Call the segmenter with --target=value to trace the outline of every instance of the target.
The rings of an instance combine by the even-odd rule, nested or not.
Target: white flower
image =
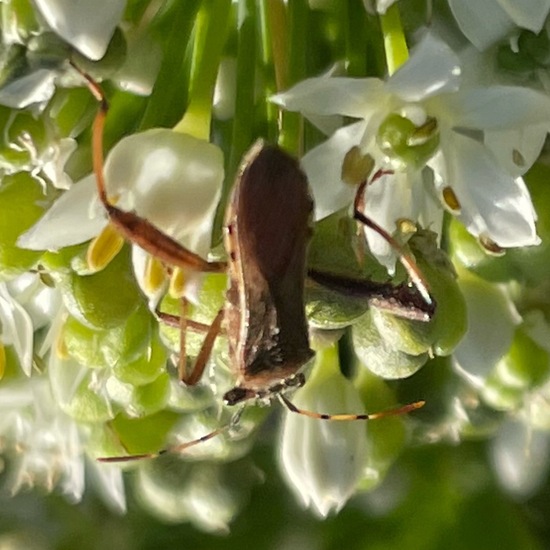
[[[46,136],[36,136],[28,130],[14,111],[8,118],[3,129],[7,148],[13,153],[26,159],[13,164],[9,159],[0,161],[0,173],[11,174],[21,171],[29,172],[46,186],[47,182],[51,182],[57,189],[68,189],[73,181],[64,171],[64,167],[69,158],[77,147],[76,139],[70,138],[59,138],[49,119],[43,122],[43,129]],[[3,103],[3,93],[7,88],[3,88],[0,92],[0,103]],[[23,117],[29,116],[23,113]]]
[[[366,458],[366,432],[364,423],[360,421],[329,421],[311,418],[295,413],[287,412],[284,419],[280,455],[282,469],[290,484],[306,507],[312,507],[320,516],[325,517],[332,511],[339,511],[353,494],[365,470]],[[306,385],[295,393],[291,400],[297,407],[325,414],[349,413],[353,414],[364,413],[364,408],[357,392],[351,383],[340,373],[336,348],[330,348],[318,353],[315,367]]]
[[[117,205],[123,209],[135,212],[197,254],[206,256],[209,250],[213,218],[219,199],[224,175],[223,154],[217,146],[191,136],[166,129],[152,129],[123,139],[110,151],[105,164],[105,178],[109,196],[118,198]],[[87,241],[99,234],[108,224],[107,214],[98,199],[94,175],[90,175],[77,183],[55,203],[33,227],[19,238],[18,245],[25,248],[54,250]],[[142,272],[143,259],[141,249],[137,249],[134,255],[134,265],[139,281],[143,279]]]
[[[473,235],[488,238],[503,248],[538,244],[533,206],[523,181],[504,167],[492,150],[483,143],[484,132],[489,132],[494,143],[496,133],[515,131],[525,138],[531,128],[537,127],[536,138],[521,141],[517,133],[507,134],[503,155],[516,147],[523,158],[531,161],[538,155],[542,142],[540,135],[545,135],[550,127],[550,100],[546,95],[524,88],[505,86],[478,88],[461,86],[460,60],[444,42],[428,34],[404,65],[385,82],[376,78],[361,79],[320,77],[303,81],[285,93],[274,96],[273,101],[288,109],[301,111],[305,115],[346,115],[360,120],[338,130],[324,143],[308,152],[302,160],[314,193],[317,219],[351,203],[356,189],[342,182],[341,175],[344,156],[352,147],[359,146],[362,153],[372,155],[378,167],[394,171],[393,176],[368,186],[365,196],[365,212],[392,233],[395,228],[395,220],[404,216],[439,230],[441,217],[436,215],[432,198],[419,198],[432,193],[461,220]],[[381,130],[396,119],[417,129],[427,125],[427,136],[420,136],[419,147],[429,146],[427,150],[416,153],[414,141],[399,154],[388,150],[387,137]],[[367,230],[367,238],[377,257],[387,264],[388,245],[378,241]],[[437,129],[429,133],[430,121],[435,121]],[[432,169],[432,176],[423,169],[427,165]],[[449,192],[458,202],[449,199]],[[408,137],[416,139],[412,131]]]
[[[60,293],[58,289],[52,288],[44,284],[37,273],[26,273],[6,283],[0,283],[0,342],[5,345],[12,345],[22,370],[27,376],[31,375],[32,370],[34,347],[34,332],[49,325],[56,317],[61,304]],[[36,352],[39,356],[43,356],[52,344],[49,332],[43,339]]]
[[[500,359],[504,356],[511,345],[515,330],[522,320],[512,301],[503,288],[485,281],[472,275],[459,278],[460,288],[466,300],[468,315],[468,330],[454,352],[453,359],[454,365],[465,378],[473,385],[478,388],[483,388],[485,381]]]
[[[52,70],[43,68],[26,73],[3,86],[0,90],[0,104],[15,109],[22,109],[30,105],[37,104],[45,105],[47,101],[51,98],[55,90],[55,80],[58,72]]]
[[[550,0],[544,0],[458,0],[449,0],[449,4],[455,18],[461,30],[477,49],[483,50],[502,39],[511,34],[517,27],[527,29],[537,34],[541,31],[550,10]]]
[[[31,318],[25,310],[9,293],[5,283],[0,283],[0,336],[1,342],[5,345],[13,345],[16,354],[23,372],[29,377],[32,371],[33,349],[33,327]]]
[[[550,454],[550,440],[547,432],[536,430],[522,421],[516,421],[509,420],[500,427],[490,446],[490,454],[491,460],[501,486],[509,493],[518,498],[523,499],[528,498],[537,492],[547,478]]]
[[[16,449],[11,470],[10,489],[14,493],[25,487],[41,486],[50,492],[58,486],[72,502],[80,501],[84,490],[85,480],[84,475],[85,463],[83,451],[86,436],[72,419],[60,410],[52,393],[48,377],[42,376],[28,380],[14,381],[3,385],[0,389],[0,433],[7,446],[7,450]],[[95,475],[108,504],[118,510],[125,510],[125,501],[122,478],[119,468],[113,467],[106,470],[102,464],[101,470],[94,462],[90,461],[89,468],[98,470]]]

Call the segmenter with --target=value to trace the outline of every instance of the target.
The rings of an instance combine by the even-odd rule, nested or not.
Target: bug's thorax
[[[307,322],[304,309],[304,287],[307,242],[310,234],[309,221],[312,204],[306,179],[295,160],[279,149],[258,143],[250,152],[243,164],[229,204],[226,216],[224,238],[229,260],[229,284],[225,309],[225,323],[228,336],[230,360],[237,379],[236,387],[226,394],[226,402],[236,402],[255,397],[262,398],[287,386],[299,385],[296,375],[313,354],[309,347]]]

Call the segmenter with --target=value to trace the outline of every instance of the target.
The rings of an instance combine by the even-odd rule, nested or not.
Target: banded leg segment
[[[425,405],[425,401],[420,401],[392,409],[387,410],[374,413],[356,414],[327,414],[315,412],[297,407],[282,394],[279,394],[279,398],[283,405],[291,412],[319,420],[335,421],[375,420],[387,417],[403,415],[418,409]]]

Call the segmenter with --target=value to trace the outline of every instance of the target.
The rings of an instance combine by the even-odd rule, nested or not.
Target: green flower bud
[[[378,329],[373,319],[373,313],[369,312],[353,325],[352,334],[354,349],[357,356],[363,365],[376,375],[386,379],[397,379],[409,377],[420,369],[428,359],[428,353],[421,353],[417,355],[412,355],[396,349],[391,342],[386,341]],[[412,347],[411,340],[407,342],[408,334],[403,340],[402,347]]]
[[[41,252],[22,249],[15,245],[18,237],[38,221],[47,206],[49,199],[44,193],[42,185],[28,173],[21,172],[13,175],[5,176],[0,187],[0,279],[6,279],[11,278],[31,268],[39,259]]]
[[[107,381],[106,388],[110,398],[121,407],[122,407],[127,415],[133,417],[141,417],[151,415],[165,408],[169,397],[170,389],[170,376],[165,372],[161,374],[151,383],[138,386],[133,386],[122,382],[113,376]]]
[[[106,329],[115,327],[125,322],[129,315],[133,313],[143,300],[132,272],[130,261],[130,247],[125,247],[103,271],[87,276],[70,275],[66,282],[61,287],[65,303],[71,314],[83,323],[95,328]]]

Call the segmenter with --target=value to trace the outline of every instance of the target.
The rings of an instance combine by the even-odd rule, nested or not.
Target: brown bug
[[[235,386],[223,395],[226,405],[235,405],[251,399],[266,400],[275,396],[293,412],[324,420],[366,420],[407,413],[422,406],[422,401],[372,414],[345,414],[329,415],[297,408],[282,394],[286,389],[300,387],[306,381],[301,369],[315,354],[309,347],[308,328],[304,305],[304,287],[306,276],[306,250],[311,231],[310,222],[313,206],[306,177],[295,159],[277,147],[256,143],[246,156],[236,180],[225,218],[224,240],[229,262],[209,262],[188,250],[135,213],[123,211],[109,201],[104,182],[102,145],[104,121],[108,110],[108,104],[98,84],[77,68],[100,105],[93,127],[93,161],[99,195],[112,223],[126,239],[138,245],[168,265],[205,272],[228,272],[229,280],[225,305],[218,313],[208,330],[190,376],[180,369],[180,378],[189,385],[196,384],[201,376],[216,337],[224,327],[229,343],[229,354],[236,381]],[[388,283],[356,284],[354,292],[368,296],[373,303],[401,306],[400,314],[406,317],[428,320],[433,312],[434,303],[414,262],[385,231],[358,211],[360,199],[356,199],[356,218],[382,235],[399,251],[401,259],[418,290],[414,291],[409,285],[394,286]],[[98,459],[105,462],[118,462],[154,457],[167,452],[178,452],[219,435],[237,422],[240,415],[239,410],[229,425],[223,426],[200,438],[153,453]],[[350,288],[349,281],[342,277],[311,271],[311,279],[335,288]],[[165,315],[164,319],[181,325],[183,336],[187,321]]]

